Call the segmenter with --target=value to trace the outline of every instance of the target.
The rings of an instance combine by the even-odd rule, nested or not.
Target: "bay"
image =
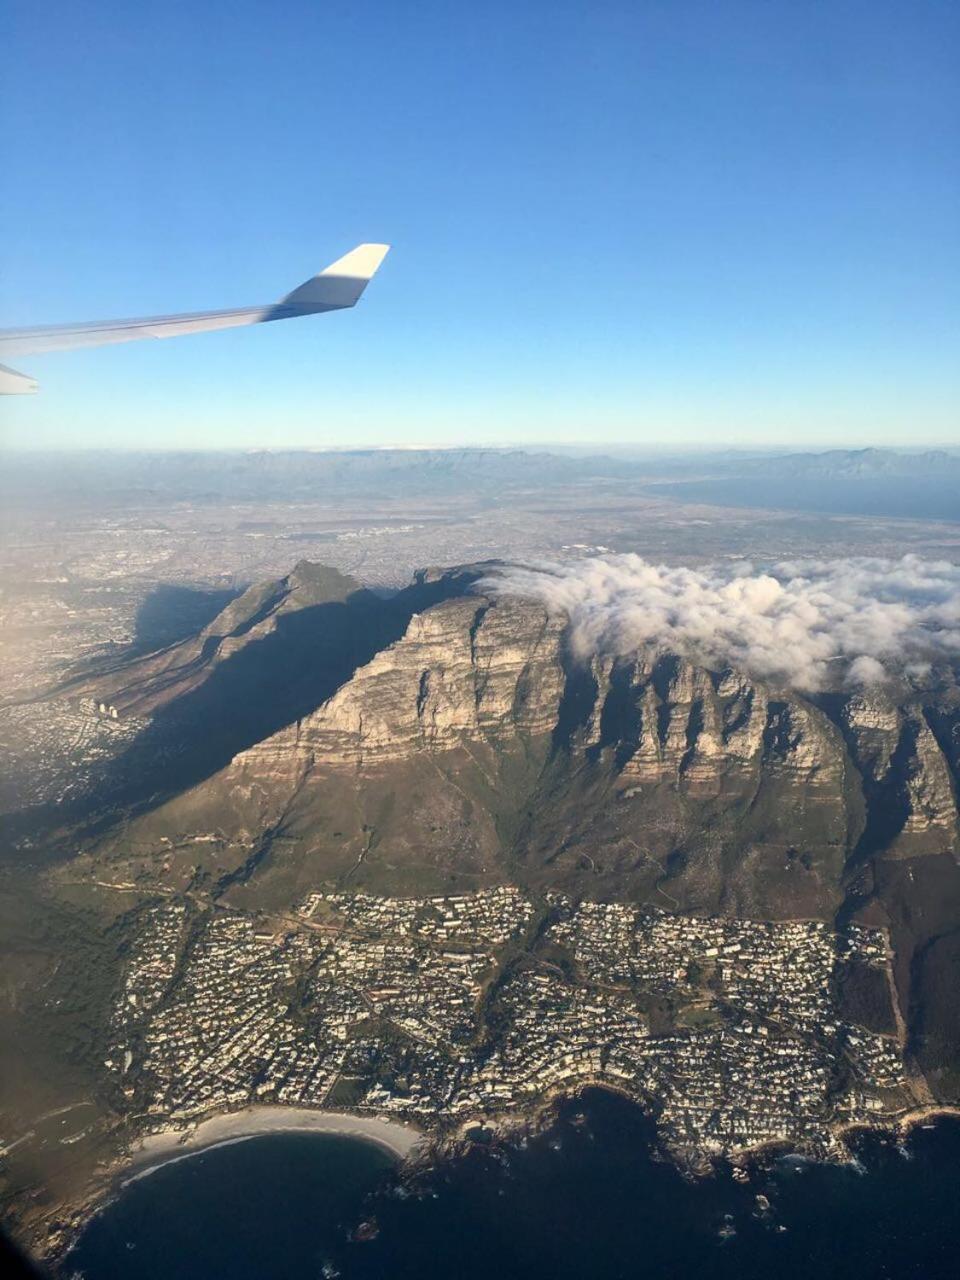
[[[571,1280],[575,1277],[722,1280],[791,1280],[795,1277],[938,1280],[956,1275],[960,1236],[955,1187],[960,1165],[960,1123],[949,1119],[913,1132],[902,1148],[879,1134],[864,1134],[855,1142],[856,1162],[840,1168],[787,1159],[753,1170],[748,1184],[736,1183],[725,1170],[707,1179],[688,1180],[657,1156],[653,1125],[636,1107],[615,1095],[593,1091],[562,1105],[556,1126],[522,1145],[503,1149],[480,1149],[410,1180],[399,1176],[389,1154],[370,1144],[333,1135],[284,1133],[251,1138],[172,1163],[127,1186],[90,1226],[69,1259],[66,1271],[93,1280],[213,1279],[262,1280],[343,1276],[344,1280],[405,1279]]]

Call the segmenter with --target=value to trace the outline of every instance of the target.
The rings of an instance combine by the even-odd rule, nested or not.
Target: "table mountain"
[[[502,881],[596,898],[650,902],[666,910],[768,919],[857,918],[888,926],[897,952],[897,977],[918,1057],[952,1089],[960,1056],[951,984],[943,978],[960,940],[957,779],[960,768],[960,702],[952,673],[937,672],[922,692],[904,683],[853,693],[835,690],[814,697],[753,679],[743,671],[707,669],[681,654],[655,651],[581,660],[570,650],[567,620],[533,601],[478,595],[475,569],[421,575],[408,596],[375,603],[362,597],[365,635],[387,640],[333,683],[326,697],[234,754],[224,767],[112,830],[90,856],[139,881],[212,892],[247,906],[282,907],[319,885],[344,885],[391,893],[456,891]],[[245,651],[255,634],[274,634],[308,572],[299,566],[295,584],[252,591],[225,612],[246,619],[228,633]],[[199,655],[225,625],[219,620],[181,650]],[[208,662],[234,663],[221,637]],[[140,687],[157,688],[147,659]],[[288,666],[285,679],[296,684],[303,672]],[[323,656],[302,652],[297,662],[320,662]]]

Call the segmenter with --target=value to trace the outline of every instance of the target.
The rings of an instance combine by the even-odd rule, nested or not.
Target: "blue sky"
[[[0,73],[5,159],[0,195],[0,324],[16,326],[268,302],[361,240],[388,240],[395,248],[356,311],[239,331],[13,361],[42,382],[40,395],[0,401],[0,439],[8,445],[226,446],[558,442],[811,445],[957,443],[960,400],[960,7],[950,0],[734,0],[321,2],[8,0]]]

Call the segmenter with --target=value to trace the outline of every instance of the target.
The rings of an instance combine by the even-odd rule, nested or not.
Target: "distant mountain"
[[[198,503],[257,501],[336,500],[339,496],[361,496],[375,500],[469,491],[497,493],[515,486],[577,482],[590,476],[622,476],[625,464],[608,457],[569,457],[542,451],[468,448],[462,449],[379,449],[331,451],[289,451],[35,454],[12,455],[0,484],[2,499],[14,505],[52,496],[94,504],[106,499],[136,498],[149,505],[177,500]]]
[[[960,452],[945,450],[918,452],[872,449],[803,453],[711,452],[614,454],[522,449],[458,449],[368,449],[333,451],[168,452],[160,453],[24,453],[8,455],[0,479],[0,498],[7,508],[57,501],[95,507],[106,502],[129,501],[150,509],[174,502],[205,504],[282,501],[297,502],[363,498],[375,504],[384,500],[468,493],[495,501],[511,491],[534,491],[557,486],[576,490],[599,481],[689,502],[929,519],[960,520]]]
[[[758,458],[750,465],[757,470],[782,472],[794,475],[827,475],[859,477],[894,477],[898,478],[960,476],[960,453],[943,450],[908,452],[875,448],[866,448],[858,450],[834,450],[817,453],[796,453],[784,455],[776,460]]]
[[[299,565],[293,576],[242,596],[206,637],[178,648],[185,660],[217,639],[207,664],[230,670],[221,632],[229,621],[243,652],[282,657],[284,671],[271,673],[260,663],[233,667],[231,698],[260,700],[264,685],[243,684],[253,673],[273,690],[300,690],[269,731],[248,742],[216,771],[114,827],[87,855],[116,879],[177,889],[199,888],[248,907],[288,907],[309,889],[338,885],[395,893],[452,892],[500,881],[601,899],[645,901],[669,910],[750,918],[857,919],[891,929],[902,1007],[910,1012],[913,1050],[942,1097],[960,1096],[960,1040],[949,973],[960,945],[960,886],[957,784],[960,773],[960,692],[951,671],[939,672],[926,691],[834,693],[811,699],[728,670],[707,670],[669,652],[577,663],[568,650],[565,620],[526,600],[492,600],[470,591],[479,569],[427,575],[391,602],[366,600],[318,570]],[[283,620],[298,594],[318,584],[347,597],[332,620],[363,618],[343,649],[282,649]],[[170,670],[163,655],[137,663],[116,697],[142,709]],[[160,714],[171,716],[180,694]]]
[[[674,477],[652,484],[652,491],[687,502],[816,512],[960,521],[960,454],[942,450],[913,453],[876,449],[852,450],[842,450],[723,460],[683,479]]]
[[[9,453],[0,480],[0,498],[7,508],[53,502],[95,507],[122,499],[150,509],[174,502],[205,504],[256,502],[337,502],[338,498],[369,499],[371,503],[466,493],[496,502],[511,493],[609,483],[686,502],[934,520],[960,520],[960,452],[943,450],[911,453],[885,449],[837,449],[821,453],[700,452],[696,453],[593,453],[536,449],[354,449],[350,451],[278,451],[169,453]]]

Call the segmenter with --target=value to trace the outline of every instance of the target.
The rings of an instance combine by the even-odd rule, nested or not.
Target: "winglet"
[[[114,321],[0,330],[0,357],[106,345],[148,338],[157,339],[248,325],[353,307],[387,254],[389,246],[380,244],[361,244],[305,282],[278,303],[271,305]],[[0,395],[35,392],[38,384],[30,377],[0,364]]]
[[[282,308],[285,313],[309,314],[315,312],[353,307],[359,299],[368,283],[380,266],[391,246],[382,244],[361,244],[292,291],[277,304],[277,310]]]
[[[26,394],[35,393],[38,389],[38,384],[34,378],[0,364],[0,394]]]

